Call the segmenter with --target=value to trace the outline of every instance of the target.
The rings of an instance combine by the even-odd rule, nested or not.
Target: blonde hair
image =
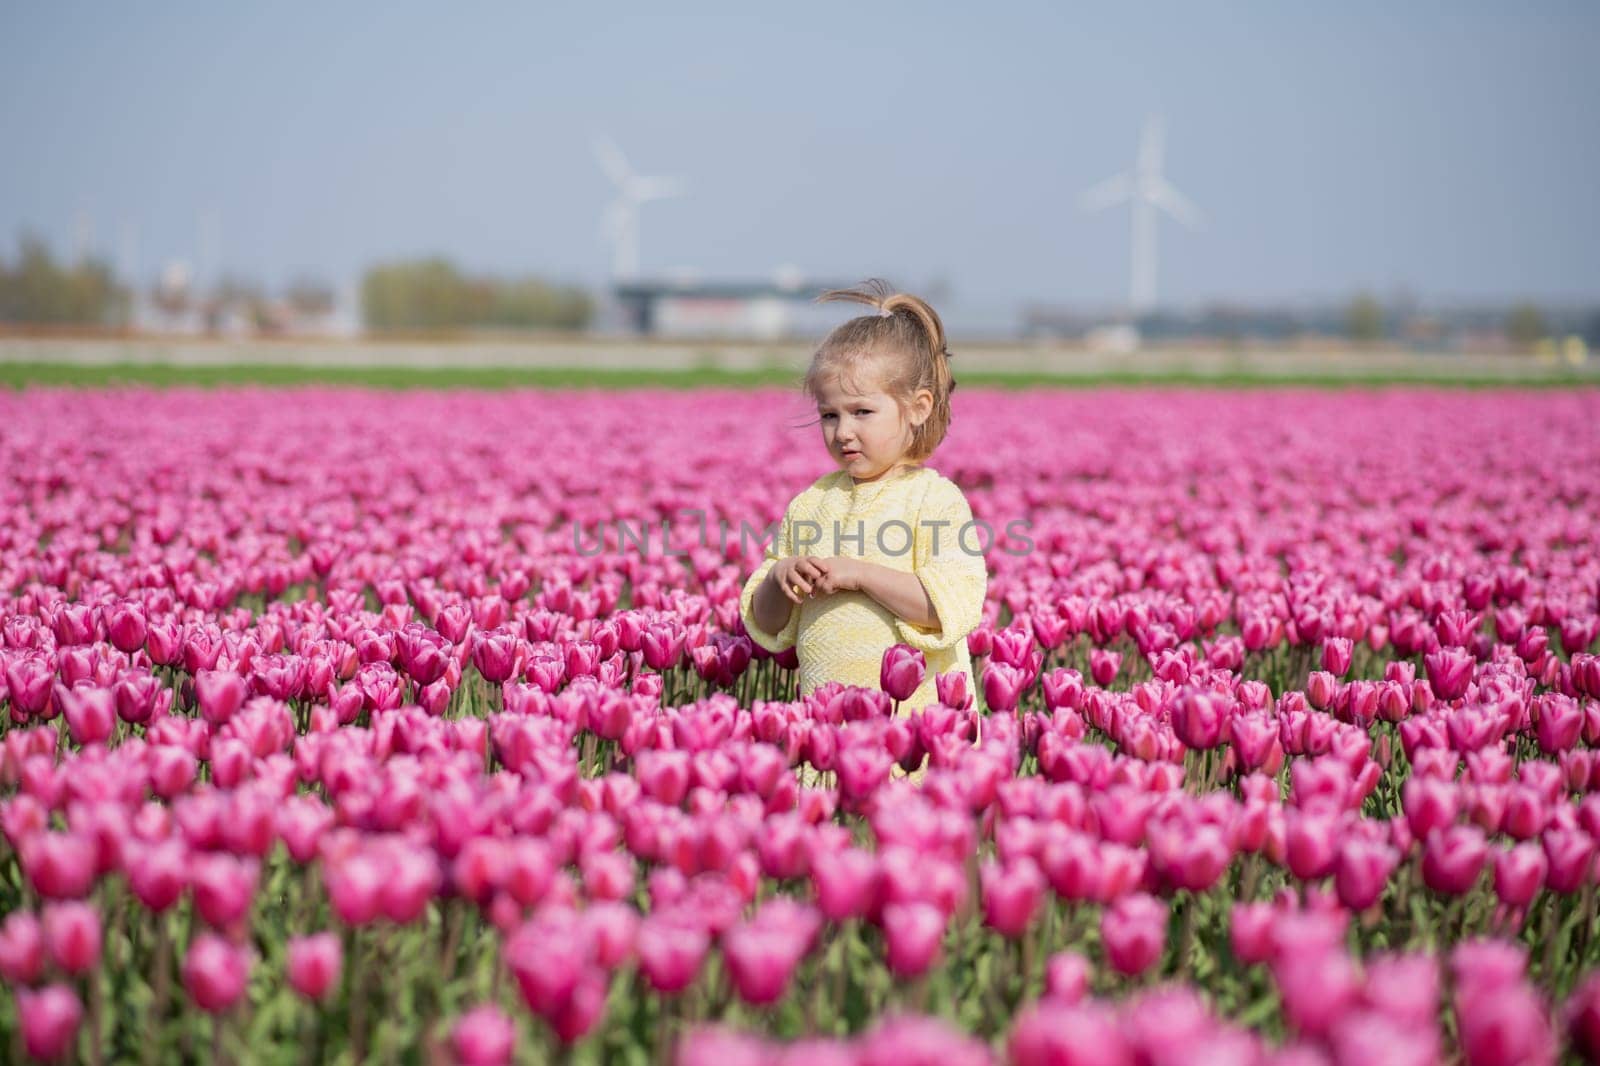
[[[802,383],[805,393],[817,399],[823,381],[834,376],[847,388],[859,393],[863,372],[875,371],[880,390],[894,399],[903,411],[919,390],[928,389],[934,398],[931,412],[923,423],[912,427],[912,438],[905,457],[917,464],[931,456],[947,434],[951,418],[949,398],[956,385],[949,366],[950,357],[941,318],[927,302],[911,294],[897,292],[885,280],[871,279],[852,289],[829,290],[817,298],[818,303],[839,301],[860,303],[876,308],[879,313],[855,317],[832,330],[817,349]]]

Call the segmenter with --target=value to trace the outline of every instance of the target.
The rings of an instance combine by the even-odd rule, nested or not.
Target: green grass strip
[[[0,386],[15,389],[31,386],[99,388],[127,385],[166,387],[200,387],[329,385],[385,389],[510,389],[741,388],[798,386],[800,372],[773,368],[742,370],[702,367],[686,369],[491,367],[308,366],[275,364],[186,365],[124,363],[96,365],[0,361]],[[1270,374],[1233,371],[1211,374],[1188,370],[1070,374],[963,370],[958,376],[958,385],[1012,389],[1135,387],[1186,388],[1364,388],[1394,386],[1429,386],[1451,388],[1559,388],[1600,384],[1596,375],[1557,370],[1544,375],[1513,379],[1493,376],[1371,372]]]

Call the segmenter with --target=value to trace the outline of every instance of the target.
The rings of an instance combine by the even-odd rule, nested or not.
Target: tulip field
[[[896,698],[924,680],[921,652],[894,649],[880,687],[797,690],[794,651],[773,657],[742,632],[738,597],[767,527],[830,463],[799,396],[770,390],[30,389],[0,392],[0,1051],[5,1062],[907,1064],[1538,1064],[1600,1059],[1600,390],[958,390],[951,435],[928,464],[956,482],[992,533],[985,623],[966,637],[975,673],[938,678],[939,703],[903,712]]]

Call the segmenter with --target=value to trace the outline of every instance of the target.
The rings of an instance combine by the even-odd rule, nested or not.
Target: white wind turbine
[[[642,204],[683,194],[687,186],[681,179],[672,177],[648,177],[636,175],[615,142],[601,134],[593,137],[593,150],[600,165],[617,190],[617,196],[607,208],[602,221],[602,231],[613,244],[613,275],[615,280],[632,280],[639,274],[639,209]]]
[[[1203,218],[1197,207],[1162,177],[1163,129],[1159,117],[1149,117],[1143,125],[1135,167],[1132,171],[1118,174],[1094,186],[1082,195],[1079,206],[1086,211],[1098,211],[1128,200],[1131,206],[1132,244],[1130,269],[1129,308],[1135,314],[1150,310],[1155,305],[1158,267],[1156,216],[1157,208],[1193,229],[1203,225]]]

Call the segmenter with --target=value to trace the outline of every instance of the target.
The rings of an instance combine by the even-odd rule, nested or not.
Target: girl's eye
[[[858,409],[855,413],[859,415],[866,416],[872,413],[872,409]]]
[[[830,414],[824,414],[820,417],[825,420],[835,417],[834,415]]]

